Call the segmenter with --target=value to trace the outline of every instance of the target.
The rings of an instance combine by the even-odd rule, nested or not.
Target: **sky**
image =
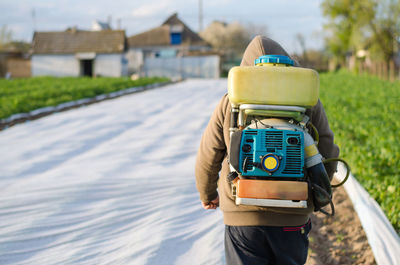
[[[203,29],[213,21],[217,20],[230,23],[236,21],[246,25],[252,24],[266,27],[269,36],[278,42],[291,53],[302,51],[296,39],[296,34],[302,34],[306,39],[306,48],[323,48],[323,24],[327,21],[323,18],[320,6],[322,0],[247,0],[133,0],[129,1],[123,0],[34,0],[0,0],[0,26],[7,25],[8,29],[12,30],[14,39],[19,40],[31,41],[34,30],[39,31],[62,31],[69,27],[76,26],[80,29],[90,29],[93,21],[97,20],[106,22],[110,17],[112,27],[116,29],[119,23],[128,37],[158,26],[176,11],[180,19],[196,32],[199,30],[199,7],[201,1],[203,13]]]

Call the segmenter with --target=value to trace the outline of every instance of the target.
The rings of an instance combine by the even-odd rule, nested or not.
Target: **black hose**
[[[326,163],[338,161],[343,163],[345,166],[347,170],[345,178],[339,183],[334,185],[331,185],[331,187],[336,188],[343,185],[347,180],[349,177],[351,171],[350,167],[346,161],[340,158],[330,158],[323,161],[324,164],[326,164]]]
[[[311,184],[312,189],[317,190],[321,193],[326,197],[328,198],[330,206],[331,206],[331,213],[326,212],[326,211],[321,208],[317,209],[318,210],[322,212],[324,214],[330,216],[334,216],[335,212],[334,204],[333,203],[331,197],[326,190],[319,186],[319,185],[312,183]]]

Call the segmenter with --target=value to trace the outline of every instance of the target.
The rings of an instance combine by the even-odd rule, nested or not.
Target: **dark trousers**
[[[227,265],[259,265],[264,264],[273,265],[294,265],[305,264],[307,258],[309,241],[308,240],[308,235],[311,228],[311,221],[302,226],[292,227],[251,226],[230,226],[226,225],[225,230],[225,253]]]

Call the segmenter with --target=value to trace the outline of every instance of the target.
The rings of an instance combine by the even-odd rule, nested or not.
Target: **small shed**
[[[0,77],[22,78],[31,77],[30,54],[30,47],[31,47],[30,43],[22,42],[18,41],[14,41],[6,44],[0,50]]]
[[[32,48],[32,59],[31,63],[32,71],[32,76],[42,76],[46,75],[51,76],[101,76],[118,77],[127,75],[127,61],[125,57],[126,45],[125,31],[119,30],[84,31],[72,28],[62,32],[35,32],[33,37]]]

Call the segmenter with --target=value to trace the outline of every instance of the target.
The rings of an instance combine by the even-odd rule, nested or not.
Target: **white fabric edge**
[[[351,173],[344,186],[346,191],[353,204],[354,209],[359,217],[360,221],[365,232],[376,261],[378,265],[400,265],[400,239],[393,227],[378,204],[359,183]],[[338,168],[338,172],[335,176],[339,181],[344,179],[347,170],[339,163]]]
[[[14,114],[7,118],[0,119],[0,123],[9,123],[17,120],[50,113],[57,112],[61,111],[65,109],[76,107],[93,102],[98,102],[106,99],[110,99],[121,96],[133,93],[155,88],[166,85],[171,84],[178,82],[174,80],[175,81],[170,81],[150,84],[142,86],[133,87],[105,94],[98,95],[94,97],[89,98],[85,98],[73,101],[57,104],[59,105],[46,107],[36,109],[26,113],[22,113]]]

